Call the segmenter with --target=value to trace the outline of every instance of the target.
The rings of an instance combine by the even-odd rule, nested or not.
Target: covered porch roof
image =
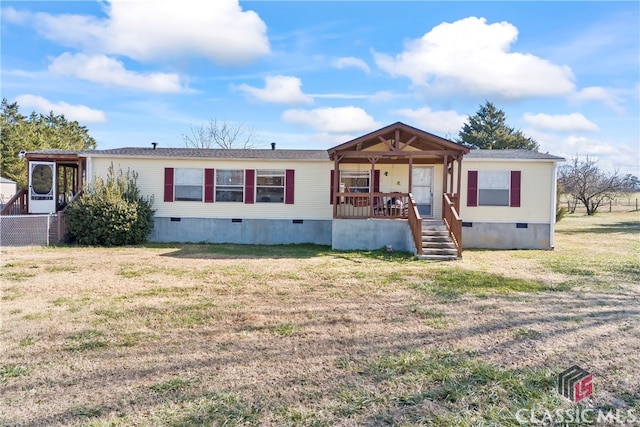
[[[425,164],[448,163],[454,160],[460,160],[463,155],[469,153],[469,148],[463,146],[425,131],[418,129],[401,122],[397,122],[329,149],[328,152],[330,159],[340,163],[402,163]]]

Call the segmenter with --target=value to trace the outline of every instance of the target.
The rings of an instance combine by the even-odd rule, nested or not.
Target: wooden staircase
[[[446,261],[459,259],[457,250],[455,244],[451,239],[448,229],[442,220],[422,220],[422,251],[417,255],[418,259],[429,260],[435,260]]]

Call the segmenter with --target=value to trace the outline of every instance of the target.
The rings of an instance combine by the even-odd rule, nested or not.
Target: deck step
[[[423,260],[447,261],[460,259],[455,244],[451,239],[448,229],[442,220],[423,220],[422,225],[422,247],[420,253],[417,258]]]
[[[427,240],[423,240],[422,245],[423,249],[436,248],[456,249],[455,244],[449,240],[448,241],[440,242],[436,242]]]
[[[459,259],[457,256],[445,255],[416,255],[417,259],[422,260],[443,261],[451,261]]]

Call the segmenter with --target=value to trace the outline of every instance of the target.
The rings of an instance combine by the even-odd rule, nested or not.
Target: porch
[[[51,149],[25,154],[25,161],[27,162],[28,188],[19,189],[13,197],[9,200],[1,211],[0,215],[50,214],[62,211],[70,201],[81,193],[86,181],[86,159],[80,156],[77,151]]]
[[[416,252],[420,257],[434,251],[433,241],[438,240],[424,230],[423,221],[441,220],[449,241],[442,244],[452,244],[457,258],[461,256],[462,238],[459,206],[463,155],[469,152],[467,148],[399,122],[328,150],[331,160],[335,163],[331,176],[331,198],[334,219],[372,219],[401,220],[408,223]]]
[[[45,150],[38,152],[25,154],[25,159],[27,163],[28,187],[19,189],[0,211],[3,227],[3,242],[10,242],[16,239],[25,242],[32,241],[26,238],[29,230],[35,230],[43,227],[47,231],[38,234],[47,235],[46,242],[58,243],[65,240],[67,233],[65,214],[66,205],[81,195],[86,181],[86,159],[80,156],[78,152],[65,150]],[[34,221],[44,221],[45,226],[33,226]]]

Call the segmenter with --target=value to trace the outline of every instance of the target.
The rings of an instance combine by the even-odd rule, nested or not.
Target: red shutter
[[[373,188],[373,192],[376,193],[380,192],[380,170],[374,170],[374,177]]]
[[[330,204],[333,204],[334,190],[334,184],[335,172],[336,171],[332,170],[330,172]]]
[[[294,181],[295,171],[291,169],[287,169],[285,175],[285,204],[294,204]]]
[[[174,202],[174,168],[165,168],[164,177],[164,202]]]
[[[467,206],[478,206],[478,171],[472,171],[468,171],[467,190]]]
[[[251,169],[247,169],[245,172],[245,192],[244,196],[245,204],[253,204],[255,197],[255,170]]]
[[[510,184],[510,207],[520,207],[521,203],[521,171],[511,171]]]
[[[204,203],[214,203],[214,169],[205,169],[204,179],[205,183],[204,192]]]

